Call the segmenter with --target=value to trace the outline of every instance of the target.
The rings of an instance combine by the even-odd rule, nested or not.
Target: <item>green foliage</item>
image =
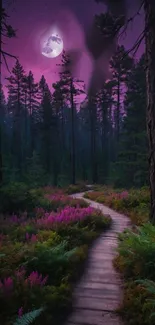
[[[145,59],[144,54],[139,61],[132,69],[128,76],[127,87],[127,91],[125,97],[125,105],[126,115],[124,118],[120,140],[117,160],[113,166],[114,170],[114,182],[116,187],[130,187],[134,186],[138,188],[144,185],[148,184],[148,169],[147,154],[148,146],[147,142],[146,121],[146,89],[145,66]]]
[[[97,201],[97,202],[102,203],[118,211],[122,212],[130,217],[133,223],[137,225],[141,225],[149,220],[150,200],[150,193],[148,188],[147,187],[143,187],[140,189],[130,189],[129,191],[125,191],[122,189],[114,189],[106,187],[98,187],[95,191],[89,192],[84,195],[86,198]]]
[[[155,269],[155,260],[154,256],[155,244],[155,227],[148,223],[137,229],[137,233],[129,231],[124,235],[123,241],[120,242],[119,247],[119,251],[122,261],[121,267],[127,277],[139,278],[139,274],[143,278],[155,279],[154,273]]]
[[[38,207],[41,206],[46,209],[46,207],[49,211],[51,209],[51,205],[50,201],[45,199],[43,195],[43,190],[39,189],[37,189],[31,190],[27,184],[26,183],[18,182],[13,182],[0,188],[0,211],[4,213],[15,213],[20,214],[20,213],[25,211],[29,212],[33,212],[33,209],[38,206]]]
[[[33,156],[31,158],[27,159],[27,169],[26,173],[24,177],[25,181],[27,184],[31,184],[32,187],[40,186],[44,185],[46,179],[45,174],[45,172],[42,166],[41,165],[41,160],[39,156],[36,152],[33,152]]]
[[[18,311],[23,305],[23,312],[26,314],[24,318],[20,317],[18,322],[31,321],[30,316],[36,316],[28,312],[32,310],[38,309],[44,304],[46,308],[46,312],[40,315],[39,318],[34,319],[34,323],[39,325],[43,323],[46,325],[53,324],[58,324],[64,321],[66,314],[71,310],[72,300],[72,288],[73,284],[79,277],[82,274],[88,252],[88,246],[102,231],[107,229],[111,223],[111,219],[102,215],[100,211],[87,208],[88,216],[70,221],[64,218],[65,222],[59,222],[54,225],[54,230],[49,229],[45,221],[44,229],[40,228],[38,221],[43,220],[46,215],[47,211],[51,213],[50,215],[59,215],[59,211],[55,214],[55,210],[64,207],[77,207],[78,213],[84,213],[80,205],[84,207],[88,205],[82,200],[73,199],[65,194],[62,190],[58,190],[49,186],[45,188],[31,189],[20,183],[19,188],[17,183],[2,189],[14,204],[16,211],[19,211],[19,215],[5,218],[1,217],[1,229],[0,244],[1,248],[0,257],[0,276],[1,280],[0,285],[0,323],[3,324],[13,322]],[[34,273],[46,279],[45,285],[29,284],[28,279]],[[3,290],[7,290],[7,284],[9,287],[9,294],[4,295]],[[22,213],[26,204],[28,213]],[[24,270],[24,275],[19,275],[21,270]],[[10,206],[7,211],[11,210]],[[19,194],[21,198],[17,198]]]
[[[27,199],[28,187],[23,183],[19,183],[16,182],[12,183],[8,184],[10,185],[6,185],[0,189],[0,211],[3,212],[15,213],[20,210],[23,211],[27,209],[28,197]]]
[[[69,262],[72,256],[76,251],[76,248],[71,249],[73,250],[68,251],[67,248],[67,242],[63,240],[60,244],[54,247],[49,247],[46,243],[41,244],[39,243],[36,245],[33,257],[28,257],[26,261],[23,265],[26,266],[28,273],[33,272],[31,271],[36,270],[43,275],[46,275],[48,271],[48,275],[49,277],[47,282],[51,285],[56,285],[61,282],[62,273],[64,277],[67,276],[69,270],[68,267],[71,268],[71,266],[69,266]]]
[[[27,325],[31,324],[35,321],[37,317],[39,317],[44,310],[44,308],[41,308],[34,310],[27,313],[22,316],[16,320],[16,322],[12,325]]]
[[[129,230],[120,235],[120,241],[118,251],[119,255],[115,259],[114,263],[118,270],[122,273],[125,278],[126,282],[123,303],[120,309],[120,312],[125,319],[130,321],[128,324],[147,325],[152,325],[155,319],[155,259],[154,255],[155,247],[155,228],[152,224],[148,223],[140,227],[135,228],[134,232]]]
[[[147,307],[152,308],[153,312],[150,314],[150,318],[155,320],[155,282],[147,279],[143,280],[139,280],[135,282],[139,284],[141,284],[145,289],[146,287],[146,291],[150,294],[152,298],[147,298],[146,301],[145,307]]]
[[[87,191],[88,189],[85,184],[78,184],[74,185],[69,185],[66,190],[65,192],[68,194],[74,194],[75,193]]]

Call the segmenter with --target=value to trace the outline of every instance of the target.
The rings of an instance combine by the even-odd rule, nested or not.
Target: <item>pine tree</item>
[[[92,96],[88,103],[89,114],[90,122],[90,147],[91,167],[91,171],[92,181],[94,184],[98,182],[98,166],[97,147],[97,108],[96,110],[97,102],[97,98],[96,96]]]
[[[155,59],[154,55],[155,51],[155,6],[153,0],[144,0],[145,23],[145,35],[146,53],[146,69],[147,91],[147,129],[149,144],[149,170],[150,178],[149,176],[150,181],[151,199],[151,213],[150,217],[151,221],[155,224]]]
[[[88,106],[81,104],[80,107],[78,114],[78,143],[77,141],[78,147],[78,165],[79,173],[82,178],[83,181],[85,181],[89,179],[90,165],[90,118],[89,113]]]
[[[51,148],[52,136],[52,98],[51,93],[44,77],[42,76],[39,86],[40,86],[40,90],[42,95],[41,105],[42,113],[42,129],[41,127],[42,135],[42,142],[43,146],[42,146],[44,166],[47,173],[50,174],[51,168],[51,154],[52,146]]]
[[[124,119],[122,133],[120,139],[120,147],[117,164],[118,172],[118,179],[117,184],[123,186],[130,186],[128,187],[136,186],[140,187],[146,184],[148,180],[147,148],[146,125],[146,91],[145,68],[145,59],[144,54],[142,57],[132,70],[129,75],[127,85],[127,92],[125,98],[125,107],[126,115]]]
[[[6,134],[5,130],[6,126],[6,103],[4,94],[3,89],[1,83],[0,85],[0,185],[2,184],[3,180],[3,161],[4,145],[4,141]]]
[[[119,141],[120,130],[121,112],[121,95],[122,85],[123,87],[126,83],[127,79],[127,75],[131,69],[133,62],[132,58],[127,55],[125,50],[124,46],[118,46],[116,52],[113,56],[110,62],[110,66],[112,70],[113,80],[114,82],[114,79],[116,83],[115,90],[115,94],[117,98],[116,110],[115,113],[115,124],[116,136],[117,144]]]
[[[66,137],[65,126],[66,122],[65,115],[66,97],[65,99],[66,91],[63,90],[64,83],[61,79],[55,83],[52,84],[53,89],[54,87],[53,98],[53,106],[58,122],[58,130],[60,146],[60,154],[61,158],[60,165],[61,173],[65,172],[66,168],[66,160],[67,158],[66,153],[67,149],[66,144]],[[68,161],[67,164],[68,166]]]
[[[10,106],[10,110],[12,111],[13,121],[13,133],[12,146],[13,168],[17,168],[20,172],[22,168],[22,128],[21,121],[24,103],[24,70],[18,60],[12,70],[12,75],[6,79],[10,82],[7,86],[8,90],[8,94]]]
[[[32,157],[35,149],[35,124],[36,116],[39,104],[38,99],[38,85],[39,84],[35,83],[34,78],[32,71],[30,71],[26,79],[27,89],[27,107],[30,120],[30,140],[31,138],[30,147],[30,157]]]
[[[65,96],[66,102],[67,100],[70,104],[71,112],[71,172],[71,183],[75,185],[76,179],[76,161],[75,136],[75,114],[76,110],[75,101],[75,97],[80,94],[84,92],[84,91],[81,86],[79,89],[79,84],[83,83],[83,82],[72,77],[71,72],[71,60],[69,56],[64,51],[62,55],[62,62],[61,66],[63,71],[60,73],[60,77],[63,85],[63,93]],[[75,84],[78,85],[78,88],[75,87]]]
[[[101,167],[102,175],[101,180],[102,178],[103,183],[106,183],[108,179],[109,174],[110,162],[111,157],[110,156],[111,152],[110,151],[110,146],[112,143],[112,105],[113,101],[112,96],[112,85],[114,85],[110,82],[106,82],[108,83],[105,83],[103,88],[98,94],[97,100],[99,105],[98,109],[100,128],[101,148]]]

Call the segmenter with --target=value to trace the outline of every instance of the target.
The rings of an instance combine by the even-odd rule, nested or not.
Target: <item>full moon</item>
[[[61,35],[56,32],[51,32],[51,34],[43,41],[42,50],[42,55],[43,55],[49,58],[54,58],[58,56],[62,53],[63,49],[63,41]]]

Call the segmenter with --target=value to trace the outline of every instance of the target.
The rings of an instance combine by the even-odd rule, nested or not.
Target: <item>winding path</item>
[[[123,285],[119,276],[113,267],[112,262],[116,254],[115,250],[118,244],[117,238],[117,234],[123,231],[125,228],[130,226],[129,219],[125,216],[110,209],[102,204],[86,199],[85,199],[93,208],[98,208],[106,215],[110,215],[113,221],[111,229],[102,235],[96,240],[89,253],[87,268],[86,268],[84,273],[73,294],[73,312],[69,317],[65,325],[123,325],[119,317],[115,312],[122,300],[122,289]],[[83,198],[84,193],[78,193],[71,196],[75,198]]]

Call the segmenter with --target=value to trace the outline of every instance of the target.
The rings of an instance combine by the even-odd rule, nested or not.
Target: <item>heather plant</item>
[[[137,224],[135,225],[140,225],[148,221],[149,217],[150,200],[150,196],[148,188],[146,187],[139,189],[131,189],[128,191],[122,189],[122,190],[113,189],[104,187],[101,192],[101,188],[100,187],[100,191],[88,192],[85,195],[86,198],[94,200],[97,202],[102,203],[118,211],[122,212],[130,217],[133,223]]]
[[[37,226],[40,228],[50,229],[54,229],[60,226],[60,228],[62,224],[66,224],[78,222],[80,223],[82,220],[82,223],[85,218],[91,217],[92,214],[96,212],[95,211],[94,209],[90,207],[84,208],[77,208],[68,206],[58,212],[58,213],[53,214],[55,213],[46,213],[43,217],[36,220]]]
[[[51,203],[52,201],[53,207],[55,204],[55,207],[60,208],[62,208],[66,206],[67,205],[72,207],[76,207],[78,206],[83,207],[87,207],[88,205],[84,200],[80,199],[75,199],[63,193],[61,193],[57,192],[59,193],[49,194],[49,193],[44,196],[47,198]]]
[[[82,200],[73,199],[61,191],[53,191],[52,187],[41,189],[28,189],[26,193],[26,201],[29,197],[31,202],[28,206],[28,210],[23,210],[24,206],[10,215],[9,213],[1,216],[0,223],[0,306],[0,324],[10,324],[14,322],[18,313],[19,318],[18,321],[22,321],[22,316],[27,314],[35,308],[39,310],[44,302],[47,312],[35,319],[35,324],[59,324],[64,318],[66,314],[71,308],[71,295],[73,282],[77,280],[83,270],[84,264],[88,251],[88,245],[104,230],[110,226],[111,220],[109,217],[104,217],[101,212],[90,207]],[[26,322],[28,318],[23,318]]]
[[[43,293],[42,289],[46,284],[48,276],[44,277],[36,271],[31,272],[27,277],[25,269],[19,269],[10,277],[5,278],[0,281],[0,319],[2,324],[4,324],[4,321],[7,317],[8,311],[14,314],[18,310],[20,306],[23,306],[24,310],[28,310],[33,307],[34,301],[35,301],[36,306],[40,304],[40,299],[38,295],[42,295],[43,298]]]

